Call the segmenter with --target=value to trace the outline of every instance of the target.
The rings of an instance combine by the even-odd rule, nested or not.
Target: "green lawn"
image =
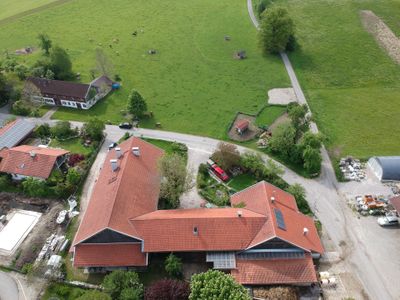
[[[60,141],[56,139],[52,139],[50,145],[50,147],[61,148],[69,151],[72,153],[74,153],[86,155],[90,154],[93,150],[92,147],[84,147],[81,142],[81,138],[75,138],[68,140],[64,141]]]
[[[40,299],[45,300],[56,299],[71,300],[75,299],[81,296],[86,290],[81,288],[71,286],[59,283],[51,283],[47,288],[42,298]]]
[[[398,36],[400,36],[400,1],[396,0],[375,1],[371,0],[342,0],[336,1],[314,0],[305,1],[289,0],[277,0],[274,5],[282,5],[288,9],[296,24],[297,36],[301,49],[291,54],[290,57],[320,129],[328,138],[327,145],[333,156],[354,155],[362,158],[374,155],[399,155],[398,139],[400,132],[400,69],[380,47],[372,36],[363,29],[358,12],[363,9],[371,10],[385,21]]]
[[[258,182],[257,181],[251,174],[244,173],[235,177],[231,180],[229,181],[228,185],[232,188],[237,191],[240,191]]]
[[[0,0],[0,20],[11,17],[17,14],[20,14],[27,11],[32,9],[36,9],[39,7],[50,3],[55,1],[57,0]]]
[[[265,126],[269,126],[280,116],[286,111],[286,106],[277,106],[273,105],[275,106],[266,106],[262,111],[257,117],[256,120],[256,124],[261,127]]]
[[[266,102],[266,91],[275,87],[287,87],[290,83],[281,61],[277,56],[263,57],[257,45],[256,32],[248,16],[246,2],[242,0],[167,1],[123,0],[114,5],[105,0],[87,0],[85,1],[71,1],[4,25],[0,29],[1,51],[8,49],[10,52],[28,44],[37,45],[36,35],[44,31],[53,39],[53,43],[66,48],[74,63],[74,70],[81,73],[83,82],[90,81],[89,71],[95,66],[94,54],[96,47],[102,47],[113,62],[115,71],[122,79],[122,89],[98,104],[89,111],[81,111],[61,109],[52,117],[60,119],[87,120],[94,116],[117,123],[122,119],[121,110],[125,109],[127,96],[132,88],[139,90],[147,100],[149,109],[154,112],[154,119],[140,125],[152,128],[159,121],[163,129],[222,138],[226,138],[226,130],[237,111],[256,113]],[[242,49],[247,52],[248,58],[244,60],[233,60],[234,51]],[[39,53],[19,58],[29,64],[38,58]],[[147,51],[153,48],[159,52],[155,55],[148,55]],[[224,41],[224,35],[230,35],[231,41]],[[131,36],[134,31],[138,32],[136,37]],[[112,41],[118,39],[118,43]]]

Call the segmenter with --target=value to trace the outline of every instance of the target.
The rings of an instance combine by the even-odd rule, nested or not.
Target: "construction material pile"
[[[354,159],[351,157],[347,157],[341,159],[339,164],[341,172],[343,173],[345,180],[360,181],[364,179],[365,179],[365,172],[363,166],[363,164],[358,159]]]
[[[380,196],[365,195],[363,196],[356,196],[355,198],[357,210],[363,215],[383,215],[385,214],[388,201],[388,197]]]

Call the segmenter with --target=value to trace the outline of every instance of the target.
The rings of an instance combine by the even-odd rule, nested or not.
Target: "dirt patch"
[[[35,260],[45,241],[51,233],[64,231],[65,230],[64,226],[56,225],[56,218],[58,214],[63,208],[63,204],[55,200],[46,199],[26,198],[15,194],[5,193],[0,193],[0,208],[2,214],[6,214],[13,209],[22,209],[43,213],[38,222],[12,256],[0,255],[0,265],[11,265],[19,269],[25,264],[32,262]]]
[[[290,121],[290,120],[287,113],[285,113],[279,117],[275,120],[273,124],[272,124],[268,127],[268,131],[272,133],[273,134],[275,130],[279,125],[284,123]]]
[[[259,134],[263,131],[258,127],[255,124],[256,117],[254,116],[239,113],[234,121],[228,133],[229,138],[233,140],[242,142],[244,141],[248,141],[253,139]],[[248,129],[244,132],[241,134],[238,133],[235,125],[242,121],[242,120],[246,120],[249,122]]]
[[[387,53],[396,63],[400,64],[400,40],[384,22],[377,16],[371,11],[367,10],[361,10],[360,14],[363,26],[376,40],[380,46],[384,48]]]
[[[293,88],[276,88],[268,91],[268,104],[273,105],[287,105],[292,102],[298,102],[297,99],[296,95]]]

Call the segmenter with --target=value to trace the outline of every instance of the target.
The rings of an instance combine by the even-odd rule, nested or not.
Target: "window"
[[[281,210],[274,208],[274,212],[275,214],[276,220],[278,227],[279,228],[283,230],[286,230],[286,226],[284,220],[283,215],[281,211]]]

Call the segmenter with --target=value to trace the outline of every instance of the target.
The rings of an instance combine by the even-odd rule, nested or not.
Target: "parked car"
[[[108,148],[108,150],[110,150],[116,147],[117,147],[118,144],[114,142],[110,144]]]
[[[378,224],[381,226],[390,226],[399,225],[399,218],[395,216],[386,216],[384,217],[379,217],[377,220]]]
[[[122,123],[120,123],[119,126],[120,129],[130,129],[134,126],[130,123],[126,122]]]

